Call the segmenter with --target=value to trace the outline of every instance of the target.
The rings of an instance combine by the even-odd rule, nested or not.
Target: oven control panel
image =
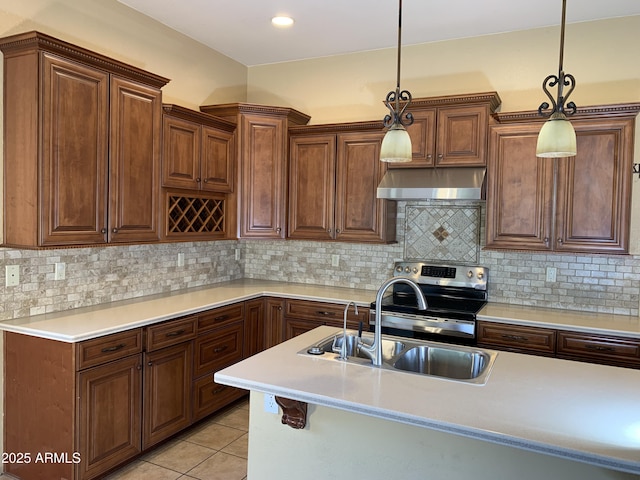
[[[435,264],[420,262],[396,262],[394,266],[394,276],[408,277],[418,283],[425,284],[462,287],[486,290],[488,272],[487,268],[475,265],[453,264],[449,265]]]

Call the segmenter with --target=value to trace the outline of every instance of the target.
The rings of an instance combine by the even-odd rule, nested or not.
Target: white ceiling
[[[248,66],[281,62],[393,47],[397,46],[398,0],[118,0],[122,3]],[[514,31],[560,24],[562,0],[403,0],[402,44],[406,45]],[[567,0],[567,23],[640,14],[640,0]],[[286,29],[272,27],[270,20],[275,15],[289,14],[296,21],[292,28]]]

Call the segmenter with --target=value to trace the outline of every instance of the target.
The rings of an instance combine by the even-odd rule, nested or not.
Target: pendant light
[[[562,0],[562,12],[559,65],[558,75],[548,75],[543,82],[543,90],[550,99],[552,107],[550,112],[544,112],[551,107],[548,102],[543,102],[538,109],[539,114],[550,118],[545,123],[539,133],[536,151],[536,157],[564,157],[575,156],[577,151],[575,130],[566,117],[572,115],[577,111],[574,102],[565,103],[575,87],[575,78],[570,74],[565,74],[563,67],[564,39],[566,16],[566,0]],[[553,97],[548,88],[558,85],[557,100]],[[569,87],[567,94],[563,95],[564,87]]]
[[[382,142],[380,156],[380,160],[384,162],[391,162],[396,163],[412,161],[412,151],[411,140],[408,133],[405,128],[413,123],[413,117],[411,113],[405,113],[407,108],[410,104],[412,99],[411,95],[409,91],[400,89],[401,40],[402,18],[402,0],[399,0],[398,33],[397,70],[397,82],[395,91],[390,91],[387,95],[384,103],[391,112],[384,117],[383,124],[388,129]]]

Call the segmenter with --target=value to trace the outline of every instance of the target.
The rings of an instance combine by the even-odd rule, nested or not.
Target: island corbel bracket
[[[282,408],[283,414],[281,420],[282,424],[288,425],[295,429],[304,429],[306,425],[307,407],[307,403],[277,396],[275,398],[276,403]]]

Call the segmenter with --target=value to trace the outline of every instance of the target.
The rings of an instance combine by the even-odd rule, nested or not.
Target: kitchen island
[[[249,478],[256,480],[278,478],[310,478],[495,479],[499,478],[538,479],[628,479],[640,477],[640,371],[557,359],[499,352],[486,384],[482,385],[355,364],[298,354],[323,338],[341,331],[330,327],[320,327],[216,373],[216,382],[251,390],[251,416],[249,438]],[[266,413],[263,407],[264,393],[309,403],[307,425],[303,430],[291,429],[280,423],[280,416]]]

